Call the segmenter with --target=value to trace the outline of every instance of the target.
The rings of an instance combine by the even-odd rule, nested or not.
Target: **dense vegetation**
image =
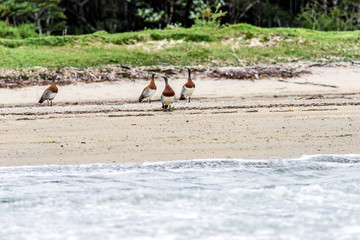
[[[223,66],[223,65],[242,66],[260,64],[269,64],[293,61],[348,61],[360,59],[360,31],[336,32],[326,32],[297,28],[261,28],[246,24],[237,24],[217,28],[211,27],[203,27],[196,25],[190,28],[172,27],[161,30],[146,30],[138,32],[133,32],[110,34],[104,31],[86,35],[68,36],[48,36],[15,40],[11,39],[0,39],[0,68],[19,68],[39,66],[55,68],[59,68],[68,66],[79,67],[101,66],[109,64],[127,64],[136,66],[169,64],[181,66],[188,65]]]
[[[110,64],[151,65],[167,64],[172,65],[194,65],[199,64],[209,66],[231,65],[240,66],[295,61],[345,61],[358,60],[360,56],[359,42],[360,38],[360,31],[356,31],[360,25],[360,0],[354,0],[220,0],[127,0],[123,1],[109,0],[29,0],[0,0],[0,68],[8,68],[41,66],[55,68],[70,66],[79,67],[97,66]],[[254,24],[231,24],[239,22],[248,22]],[[253,25],[269,27],[264,29]],[[293,26],[304,28],[287,28]],[[124,33],[115,32],[129,31]]]
[[[214,18],[221,18],[221,23],[233,24],[243,22],[262,27],[301,27],[316,30],[336,31],[341,30],[353,30],[360,29],[360,0],[354,0],[145,0],[90,0],[0,0],[0,19],[12,26],[18,26],[22,24],[30,23],[37,27],[37,32],[41,34],[45,33],[58,35],[91,33],[102,30],[112,33],[141,30],[145,28],[164,28],[170,25],[189,27],[196,23]]]

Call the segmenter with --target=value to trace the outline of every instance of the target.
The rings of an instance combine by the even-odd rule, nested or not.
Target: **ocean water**
[[[287,239],[360,239],[360,156],[355,155],[333,156],[305,156],[299,159],[265,160],[201,160],[119,165],[40,166],[32,167],[0,167],[0,239]]]

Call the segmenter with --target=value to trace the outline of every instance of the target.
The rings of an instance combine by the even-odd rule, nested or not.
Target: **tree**
[[[16,26],[22,23],[35,23],[39,33],[47,32],[60,35],[63,29],[68,29],[68,34],[81,34],[104,30],[111,33],[127,31],[135,31],[147,28],[164,28],[170,24],[179,26],[190,27],[200,18],[202,13],[222,13],[227,12],[226,16],[221,17],[221,24],[244,22],[263,27],[292,27],[297,26],[322,30],[345,30],[360,29],[360,0],[354,0],[120,0],[32,0],[28,1],[22,0],[0,0],[0,20],[5,20],[8,24]]]
[[[64,9],[58,6],[61,0],[32,0],[28,1],[22,0],[0,0],[0,13],[2,17],[4,17],[15,26],[21,23],[32,22],[36,25],[38,30],[39,34],[43,34],[45,32],[49,34],[55,31],[60,31],[65,28],[65,21],[66,17],[64,13]]]

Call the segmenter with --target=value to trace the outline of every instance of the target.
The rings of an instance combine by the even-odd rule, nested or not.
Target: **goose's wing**
[[[144,88],[139,98],[139,100],[145,99],[145,98],[149,97],[149,86],[148,86]]]
[[[182,88],[180,96],[185,96],[188,91],[188,88],[184,85]]]
[[[43,93],[40,99],[41,100],[49,100],[50,99],[51,91],[47,89],[43,92]]]

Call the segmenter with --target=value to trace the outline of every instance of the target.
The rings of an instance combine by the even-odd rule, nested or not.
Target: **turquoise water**
[[[40,166],[34,167],[0,167],[0,239],[288,239],[360,239],[360,156],[352,155],[344,156],[311,156],[298,159],[268,160],[203,160],[121,165]]]

